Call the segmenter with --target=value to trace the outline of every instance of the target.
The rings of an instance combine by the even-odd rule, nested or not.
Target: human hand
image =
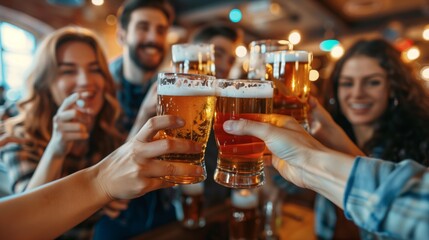
[[[314,97],[310,97],[309,100],[310,109],[310,113],[309,118],[311,126],[311,135],[321,142],[323,144],[328,147],[341,152],[353,155],[353,156],[360,155],[365,155],[352,141],[347,135],[341,127],[335,122],[331,116],[323,107]]]
[[[312,153],[318,151],[325,151],[326,147],[309,135],[295,119],[291,117],[282,115],[272,115],[271,123],[265,123],[248,120],[229,120],[224,123],[224,128],[227,133],[237,135],[249,135],[257,137],[264,141],[269,150],[273,153],[272,164],[284,178],[301,187],[306,187],[303,177],[303,170],[310,162],[312,158]]]
[[[89,136],[89,131],[87,127],[89,120],[86,120],[92,117],[90,111],[82,108],[74,107],[79,98],[79,93],[73,93],[64,100],[53,119],[53,133],[50,141],[47,147],[47,151],[51,151],[55,156],[64,156],[69,153],[71,149],[74,142],[80,140],[86,140]]]
[[[158,189],[174,186],[173,183],[166,182],[159,177],[166,176],[201,176],[203,169],[198,166],[181,163],[175,163],[155,159],[159,156],[171,153],[197,153],[201,152],[201,144],[182,139],[164,139],[154,140],[154,137],[160,129],[179,128],[184,126],[184,121],[177,116],[165,115],[151,118],[147,122],[140,130],[139,133],[95,166],[98,170],[96,181],[100,189],[112,200],[119,199],[129,199],[141,196],[148,192]]]
[[[112,219],[116,218],[120,215],[121,211],[126,210],[128,207],[129,200],[114,200],[116,201],[112,201],[103,208],[103,211],[105,215]]]

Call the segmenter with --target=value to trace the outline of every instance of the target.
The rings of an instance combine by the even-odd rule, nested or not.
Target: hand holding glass
[[[256,137],[246,136],[238,136],[227,134],[223,128],[223,123],[227,120],[237,120],[243,118],[264,122],[269,122],[269,115],[272,111],[273,86],[271,81],[249,80],[217,80],[216,85],[216,94],[217,98],[214,127],[215,136],[219,151],[219,155],[214,178],[216,182],[227,187],[236,188],[250,188],[262,185],[264,181],[263,162],[262,156],[265,149],[265,143]]]
[[[181,128],[164,130],[159,132],[160,138],[181,138],[190,140],[203,144],[201,153],[197,154],[167,154],[162,156],[161,159],[166,161],[179,162],[202,166],[204,169],[204,174],[198,177],[184,176],[166,176],[163,180],[180,184],[190,184],[200,182],[206,179],[204,156],[206,146],[210,133],[216,100],[215,91],[215,78],[211,76],[192,74],[166,73],[160,73],[158,76],[158,96],[157,115],[174,115],[179,116],[185,120],[185,126]]]

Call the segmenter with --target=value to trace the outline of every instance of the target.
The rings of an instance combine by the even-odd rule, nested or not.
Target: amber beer
[[[176,44],[172,46],[172,55],[173,65],[174,71],[180,73],[203,74],[208,75],[215,76],[214,51],[214,45],[210,44]]]
[[[232,209],[231,210],[229,226],[230,236],[231,240],[253,240],[259,239],[259,229],[260,222],[258,210],[258,195],[255,190],[247,189],[238,189],[232,191],[231,202]]]
[[[205,75],[170,73],[160,73],[158,76],[158,96],[157,115],[174,115],[182,117],[186,122],[184,127],[164,130],[159,132],[161,138],[181,138],[190,140],[201,143],[203,146],[201,152],[196,154],[166,154],[161,157],[161,160],[187,163],[204,167],[204,174],[198,177],[184,176],[165,176],[164,180],[180,184],[188,184],[200,182],[206,179],[205,164],[203,160],[206,146],[208,140],[212,122],[216,100],[215,91],[215,78],[210,76]]]
[[[214,124],[214,131],[219,151],[217,166],[215,173],[215,181],[222,185],[233,188],[250,188],[262,185],[264,181],[263,164],[262,155],[265,149],[265,145],[263,141],[255,137],[249,136],[240,136],[227,134],[223,128],[223,123],[227,120],[231,120],[248,119],[256,121],[267,122],[269,119],[269,115],[272,111],[272,105],[273,87],[271,81],[247,80],[218,80],[216,90],[217,100]]]
[[[205,220],[203,214],[203,203],[204,201],[203,196],[204,186],[202,182],[196,184],[182,185],[181,187],[182,193],[181,200],[183,211],[183,216],[182,223],[184,227],[191,229],[199,228],[205,226]]]
[[[311,53],[304,51],[279,51],[277,52],[268,53],[266,58],[267,66],[267,75],[269,80],[273,81],[274,85],[273,112],[279,114],[288,115],[294,117],[304,128],[309,129],[309,125],[307,117],[307,100],[309,96],[310,88],[309,74],[312,57]]]

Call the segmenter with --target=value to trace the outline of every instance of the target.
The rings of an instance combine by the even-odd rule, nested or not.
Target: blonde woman
[[[25,95],[23,99],[19,104],[20,114],[6,122],[6,130],[14,135],[27,139],[29,144],[11,144],[1,150],[1,158],[9,169],[9,176],[12,182],[12,188],[14,192],[26,191],[68,175],[95,164],[114,150],[123,141],[120,135],[115,129],[115,124],[120,111],[118,103],[115,98],[115,92],[114,83],[109,73],[105,55],[102,50],[96,36],[89,30],[78,27],[67,27],[58,30],[46,37],[39,47],[35,60],[35,64],[27,80]],[[93,223],[98,218],[93,216],[81,225],[63,236],[68,239],[80,239],[89,238]],[[113,202],[113,208],[122,208],[127,207],[125,203]]]

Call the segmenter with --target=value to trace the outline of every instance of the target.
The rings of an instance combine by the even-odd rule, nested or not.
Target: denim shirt
[[[344,199],[344,211],[347,218],[351,219],[360,227],[370,232],[378,234],[379,238],[394,239],[427,239],[429,235],[429,172],[427,168],[411,160],[406,160],[399,163],[394,163],[370,158],[358,157],[355,162],[350,176],[347,182]]]

